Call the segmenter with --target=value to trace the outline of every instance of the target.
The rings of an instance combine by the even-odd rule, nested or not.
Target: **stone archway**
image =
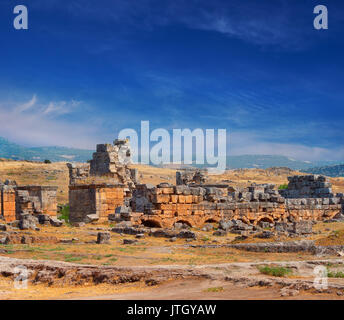
[[[274,223],[274,221],[272,217],[268,216],[263,216],[261,217],[260,217],[257,219],[255,225],[256,223],[256,225],[260,223],[258,222],[263,222]]]
[[[145,227],[156,228],[162,228],[162,226],[160,222],[156,220],[150,219],[148,220],[144,220],[142,221],[142,225],[147,226]]]
[[[182,219],[175,222],[176,223],[182,223],[188,225],[191,229],[193,227],[191,223],[187,220],[182,220]]]
[[[206,219],[204,222],[204,224],[207,223],[218,223],[218,221],[212,218],[208,218],[210,219]]]

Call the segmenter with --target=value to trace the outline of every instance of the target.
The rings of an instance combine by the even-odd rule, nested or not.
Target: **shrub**
[[[43,161],[45,162],[43,163],[47,164],[51,164],[51,161],[47,159]]]
[[[283,184],[278,187],[279,190],[283,190],[288,188],[288,184]]]
[[[264,274],[265,274],[278,277],[283,277],[287,275],[292,273],[292,271],[290,268],[280,267],[261,266],[260,268],[259,266],[259,271]]]
[[[64,220],[67,223],[69,223],[69,205],[64,205],[61,210],[60,212],[60,216],[58,217],[60,220]]]
[[[330,278],[344,278],[344,272],[340,271],[335,272],[333,271],[328,270],[327,272],[327,276]]]

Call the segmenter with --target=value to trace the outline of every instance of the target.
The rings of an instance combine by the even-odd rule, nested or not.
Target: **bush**
[[[64,205],[60,211],[60,216],[58,217],[60,220],[64,220],[67,223],[69,223],[69,205]]]
[[[43,163],[47,164],[51,164],[51,161],[47,159],[43,161],[45,162]]]
[[[283,277],[287,275],[292,273],[292,271],[290,268],[280,267],[272,267],[266,266],[262,267],[263,266],[259,267],[259,270],[261,273],[277,277]]]
[[[327,275],[330,278],[344,278],[344,272],[340,271],[335,272],[333,271],[328,270]]]
[[[278,187],[279,190],[283,190],[288,188],[288,184],[283,184]]]

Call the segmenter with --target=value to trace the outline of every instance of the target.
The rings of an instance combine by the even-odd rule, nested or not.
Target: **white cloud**
[[[282,155],[294,158],[300,160],[307,160],[311,161],[320,160],[335,160],[342,161],[344,158],[344,147],[341,146],[337,148],[326,148],[314,146],[307,146],[295,143],[282,143],[270,142],[259,136],[246,132],[231,132],[227,140],[229,143],[229,154],[232,155],[255,154],[276,155]]]
[[[15,110],[16,113],[20,113],[25,111],[31,108],[36,104],[37,100],[37,96],[35,95],[34,94],[31,100],[16,107]]]
[[[98,126],[95,126],[93,119],[83,120],[76,116],[71,116],[70,119],[61,119],[59,116],[74,112],[81,102],[73,100],[69,102],[65,101],[60,102],[38,103],[38,99],[35,94],[30,100],[24,103],[4,103],[0,104],[0,136],[4,137],[12,141],[30,146],[49,146],[54,145],[84,148],[94,148],[95,144],[99,142],[99,138],[102,134],[98,132]]]

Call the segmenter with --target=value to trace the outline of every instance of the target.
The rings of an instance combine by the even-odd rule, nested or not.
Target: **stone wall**
[[[15,188],[11,186],[4,185],[0,185],[0,214],[2,217],[6,222],[10,222],[16,220],[16,215],[15,192]]]
[[[267,184],[258,185],[254,184],[247,188],[236,189],[225,185],[188,185],[180,185],[174,186],[164,183],[150,189],[145,185],[138,185],[134,191],[131,201],[131,208],[133,212],[142,212],[141,223],[147,226],[165,227],[170,228],[176,223],[181,222],[193,227],[199,227],[208,222],[217,222],[221,220],[239,219],[246,223],[253,224],[264,222],[274,223],[279,222],[288,222],[331,219],[341,214],[344,201],[343,198],[335,197],[328,193],[329,198],[301,198],[285,199],[273,185]],[[321,182],[322,178],[315,177],[313,181]],[[307,181],[312,181],[312,178],[307,178]],[[317,182],[317,186],[324,186]],[[326,192],[321,194],[325,196]]]
[[[86,163],[77,163],[79,164],[73,163],[67,163],[67,166],[69,170],[69,183],[70,185],[79,184],[86,180],[90,175],[90,164]]]
[[[184,169],[184,170],[176,172],[176,185],[180,185],[199,184],[204,184],[206,181],[206,175],[207,171],[206,170]]]
[[[131,162],[130,158],[131,154],[130,148],[128,140],[120,140],[116,139],[113,144],[98,144],[91,160],[86,164],[79,164],[71,163],[67,164],[69,172],[70,185],[107,183],[112,184],[124,184],[130,188],[134,188],[138,178],[137,169],[132,169],[128,167]]]
[[[57,187],[49,186],[17,186],[15,190],[16,214],[18,220],[22,214],[46,214],[52,216],[57,216]]]
[[[318,175],[306,175],[304,176],[292,176],[288,177],[288,188],[280,191],[281,195],[286,198],[330,198],[335,196],[332,192],[331,184],[328,179],[324,176]]]
[[[100,184],[96,185],[71,185],[69,188],[70,222],[87,222],[90,217],[87,216],[92,216],[98,219],[103,218],[107,218],[109,214],[113,214],[118,206],[123,205],[124,201],[125,189],[124,185],[113,185]]]

